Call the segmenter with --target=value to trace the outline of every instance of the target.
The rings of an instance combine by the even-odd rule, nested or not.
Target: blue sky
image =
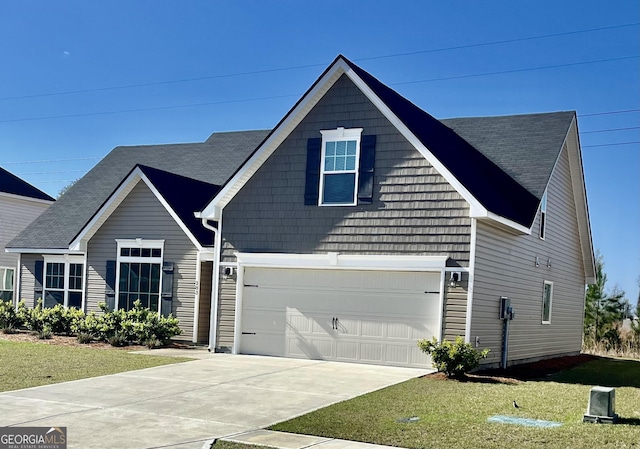
[[[437,118],[574,110],[578,112],[594,247],[604,255],[610,288],[617,284],[635,304],[640,269],[640,2],[634,1],[435,2],[419,1],[172,1],[0,1],[0,165],[54,196],[69,182],[80,177],[117,145],[202,141],[214,131],[272,128],[338,53],[343,54]]]

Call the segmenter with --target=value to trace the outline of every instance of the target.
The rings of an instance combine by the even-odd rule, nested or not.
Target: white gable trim
[[[86,247],[87,243],[100,228],[140,181],[144,182],[158,200],[189,239],[200,252],[203,248],[191,232],[140,168],[136,167],[122,183],[112,194],[105,203],[88,223],[83,228],[74,240],[69,244],[69,250],[74,251],[86,251]]]
[[[596,284],[596,270],[592,236],[589,216],[586,189],[580,144],[576,117],[574,116],[566,138],[565,143],[568,154],[572,187],[577,215],[579,237],[581,242],[583,262],[585,272],[586,284]]]
[[[214,220],[219,219],[222,210],[297,126],[333,85],[343,73],[350,69],[347,63],[341,57],[312,87],[307,93],[287,115],[279,125],[268,137],[236,174],[231,178],[214,198],[203,210],[200,214],[196,213],[196,217]]]
[[[304,118],[342,74],[346,75],[397,129],[454,188],[470,204],[470,217],[490,220],[519,234],[531,234],[531,229],[505,218],[492,213],[485,208],[469,191],[433,154],[408,128],[353,70],[344,59],[339,58],[314,85],[310,90],[292,110],[246,163],[203,210],[200,214],[195,216],[217,221],[222,210],[268,158]]]

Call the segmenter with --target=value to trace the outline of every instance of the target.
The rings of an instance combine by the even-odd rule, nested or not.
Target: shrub
[[[0,328],[3,332],[8,333],[7,331],[11,331],[23,325],[22,318],[18,314],[11,301],[0,300]]]
[[[127,344],[127,340],[123,334],[117,331],[107,338],[107,342],[112,346],[117,347],[121,347]]]
[[[91,343],[94,339],[93,335],[89,333],[83,332],[79,332],[76,337],[78,342],[82,344],[86,344]]]
[[[52,338],[52,330],[50,325],[46,324],[45,324],[42,329],[37,332],[38,338],[41,339],[48,339]]]
[[[430,355],[434,365],[440,372],[444,372],[447,377],[462,377],[466,373],[478,367],[480,360],[486,357],[489,352],[489,348],[479,352],[468,343],[465,343],[462,337],[459,335],[453,343],[445,339],[440,343],[435,337],[430,341],[425,339],[418,341],[419,348],[424,352]]]

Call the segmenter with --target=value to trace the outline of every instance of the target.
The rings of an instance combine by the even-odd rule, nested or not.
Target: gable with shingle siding
[[[455,190],[398,131],[344,74],[224,209],[224,260],[233,260],[232,251],[311,253],[334,251],[350,254],[425,254],[450,256],[454,262],[464,266],[468,265],[470,237],[469,205]],[[319,131],[339,127],[364,127],[363,135],[376,135],[373,204],[344,207],[305,206],[304,200],[307,139],[321,136]]]

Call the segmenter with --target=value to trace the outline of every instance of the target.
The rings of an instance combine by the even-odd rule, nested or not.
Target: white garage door
[[[425,367],[430,365],[429,359],[416,346],[416,340],[438,336],[440,309],[440,273],[305,269],[255,268],[247,267],[244,272],[240,348],[241,353],[403,366]]]

